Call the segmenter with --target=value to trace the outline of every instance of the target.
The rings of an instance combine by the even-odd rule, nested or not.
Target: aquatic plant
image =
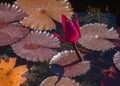
[[[62,85],[67,86],[82,86],[78,84],[80,83],[77,83],[73,80],[68,78],[62,77],[61,79],[55,86],[64,86]],[[58,80],[59,77],[57,76],[52,76],[50,77],[49,77],[42,82],[39,86],[54,86],[54,83]]]
[[[42,61],[40,62],[46,61],[50,59],[56,54],[57,54],[57,51],[50,48],[56,48],[60,47],[60,43],[58,39],[52,34],[49,33],[45,31],[44,32],[38,31],[31,31],[24,39],[19,42],[12,45],[12,48],[16,54],[22,58],[25,58],[26,60],[35,62]]]
[[[10,45],[16,42],[21,40],[22,39],[28,34],[29,30],[29,29],[25,27],[20,24],[18,24],[18,21],[26,16],[26,14],[19,8],[17,6],[5,3],[6,4],[0,3],[0,35],[1,33],[0,38],[0,40],[3,40],[0,42],[0,46],[3,46]]]
[[[70,18],[72,15],[72,9],[70,3],[69,4],[68,0],[45,0],[47,1],[43,0],[17,0],[16,5],[17,5],[27,13],[25,14],[27,14],[29,15],[19,22],[26,26],[30,27],[35,30],[35,29],[40,30],[51,30],[56,28],[55,23],[54,24],[53,19],[59,22],[61,22],[61,14],[65,14],[66,16]]]
[[[67,51],[63,51],[59,53],[56,55],[51,59],[49,65],[50,63],[50,67],[51,71],[55,73],[60,76],[74,77],[80,75],[85,74],[87,70],[88,71],[90,68],[90,61],[81,61],[81,63],[78,57],[77,59],[77,56],[75,52],[76,51],[69,51],[65,50]],[[83,56],[80,52],[80,56],[83,57],[84,55]]]
[[[112,80],[112,84],[116,83],[116,86],[120,85],[118,76],[120,75],[119,49],[120,37],[119,29],[109,28],[106,24],[102,23],[92,23],[80,26],[79,16],[76,12],[73,16],[75,16],[75,22],[71,18],[73,11],[71,6],[68,0],[29,0],[31,1],[25,0],[17,0],[13,5],[5,3],[0,3],[0,41],[0,49],[5,49],[4,47],[10,47],[14,56],[21,60],[19,60],[15,63],[16,59],[11,57],[8,61],[1,60],[0,65],[0,85],[10,86],[11,79],[13,86],[18,86],[22,83],[22,86],[59,86],[63,85],[68,86],[68,85],[77,86],[92,86],[91,82],[96,81],[96,78],[99,79],[99,82],[93,84],[99,86],[108,86],[109,84],[108,82]],[[22,64],[22,62],[26,62],[29,67],[30,71],[26,74],[28,79],[22,77],[24,73],[29,70],[24,66],[19,66],[14,68],[15,64]],[[58,28],[56,28],[58,21],[62,26],[63,30],[64,36],[62,36],[57,32]],[[9,53],[9,56],[12,57]],[[85,78],[81,76],[85,76]]]
[[[79,25],[78,18],[76,18],[76,24],[74,25],[71,20],[67,19],[68,18],[64,15],[62,15],[62,24],[65,36],[65,38],[61,37],[59,34],[55,33],[53,34],[56,36],[60,39],[67,42],[73,43],[77,42],[79,37],[80,37],[80,32]],[[77,17],[77,16],[76,15],[76,17]]]
[[[120,81],[119,83],[120,78],[119,75],[120,77],[120,72],[113,66],[112,66],[107,70],[102,71],[104,72],[104,74],[100,83],[101,86],[114,86],[112,85],[119,86],[120,85]]]
[[[99,51],[103,50],[102,51],[110,49],[114,47],[115,47],[113,43],[114,42],[108,41],[114,39],[119,39],[119,36],[117,32],[112,28],[111,27],[108,31],[107,26],[106,24],[94,23],[96,24],[87,24],[81,27],[81,38],[79,38],[78,42],[83,46],[88,49]]]

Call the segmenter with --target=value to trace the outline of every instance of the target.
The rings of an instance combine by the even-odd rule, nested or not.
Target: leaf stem
[[[72,44],[75,51],[77,55],[79,60],[82,61],[84,60],[84,58],[80,56],[80,54],[76,44],[76,42],[73,42]]]

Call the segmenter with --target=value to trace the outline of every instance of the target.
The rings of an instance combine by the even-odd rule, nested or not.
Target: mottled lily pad
[[[19,42],[16,42],[18,43],[12,45],[12,48],[16,54],[22,58],[26,59],[27,61],[31,61],[36,62],[40,61],[40,62],[51,59],[56,53],[57,55],[57,51],[55,50],[50,49],[52,48],[56,48],[60,47],[60,43],[59,41],[54,35],[44,31],[45,32],[37,31],[33,31],[27,35],[24,39]]]
[[[29,29],[25,27],[21,26],[23,25],[17,24],[3,24],[5,25],[0,25],[0,38],[1,42],[0,40],[0,46],[3,46],[10,45],[21,40],[22,39],[29,33]]]
[[[107,27],[107,25],[103,24],[96,23],[94,24],[87,24],[81,27],[81,36],[78,41],[82,46],[88,49],[99,51],[102,51],[110,49],[114,47],[114,44],[110,41],[108,40],[113,39],[118,39],[119,37],[119,36],[116,31],[117,30],[115,30],[112,28],[108,30]]]
[[[79,60],[75,52],[76,51],[65,51],[61,52],[56,55],[51,59],[49,65],[50,63],[50,68],[52,72],[58,75],[62,76],[66,76],[73,77],[81,75],[86,73],[90,68],[90,61],[79,61]],[[81,56],[83,56],[82,53]]]

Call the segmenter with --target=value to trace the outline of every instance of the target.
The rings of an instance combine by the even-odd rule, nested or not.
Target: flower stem
[[[82,61],[84,60],[84,58],[80,56],[79,50],[78,49],[76,43],[72,43],[74,49],[77,55],[79,60]]]

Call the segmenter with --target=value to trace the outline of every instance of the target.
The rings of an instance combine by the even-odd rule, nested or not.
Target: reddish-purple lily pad
[[[114,47],[114,44],[110,41],[108,40],[113,39],[118,39],[119,37],[119,36],[116,31],[117,30],[115,30],[112,28],[108,30],[107,27],[107,25],[103,24],[96,23],[94,24],[87,24],[81,27],[81,38],[79,38],[78,42],[84,47],[88,49],[99,51],[102,51],[110,49]]]
[[[65,76],[73,77],[84,74],[90,69],[90,61],[79,61],[79,60],[75,52],[73,51],[64,51],[60,53],[59,53],[52,58],[49,64],[50,64],[50,68],[52,72],[58,74],[56,75]],[[83,57],[82,53],[81,56]]]
[[[100,86],[120,86],[120,72],[113,66],[112,66],[107,70],[105,70],[106,72],[105,71],[103,76],[102,74],[102,78],[100,82]]]
[[[57,83],[56,82],[57,82],[58,78],[60,77],[57,76],[51,76],[49,77],[42,81],[42,82],[39,86],[81,86],[82,85],[78,85],[80,84],[75,81],[69,78],[62,77],[59,82],[58,80],[58,82],[59,83]],[[56,84],[56,85],[54,84],[56,83]]]
[[[0,3],[0,23],[10,23],[21,19],[25,17],[27,15],[22,11],[23,10],[17,7],[17,6],[13,4],[13,5],[5,3]]]
[[[1,42],[0,40],[0,46],[3,46],[10,45],[21,40],[22,39],[29,33],[29,29],[25,27],[21,26],[23,25],[17,24],[3,24],[5,25],[0,25],[0,38]]]
[[[50,49],[52,48],[56,48],[60,47],[60,43],[59,41],[54,35],[44,31],[45,32],[37,31],[33,31],[27,35],[24,39],[17,43],[12,45],[12,47],[15,53],[22,58],[26,59],[27,61],[31,61],[36,62],[40,61],[40,62],[51,59],[56,53],[57,55],[57,51],[55,50]]]

